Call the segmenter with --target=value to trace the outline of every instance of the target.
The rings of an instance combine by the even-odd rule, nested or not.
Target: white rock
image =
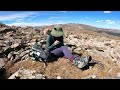
[[[44,76],[41,74],[36,74],[35,79],[43,79]]]
[[[19,46],[19,43],[15,43],[17,44],[13,44],[11,47],[11,48],[15,48]]]
[[[120,77],[120,73],[116,73],[118,74],[115,76]]]
[[[94,75],[90,76],[94,79],[96,78],[96,75]]]
[[[61,77],[59,76],[57,76],[57,79],[61,79]]]

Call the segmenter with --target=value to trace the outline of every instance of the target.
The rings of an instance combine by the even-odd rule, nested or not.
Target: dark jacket
[[[52,44],[56,41],[56,38],[54,37],[50,34],[51,35],[48,35],[46,43],[47,45],[48,50],[51,51],[62,46],[64,46],[63,36],[59,38],[60,43],[57,45]]]

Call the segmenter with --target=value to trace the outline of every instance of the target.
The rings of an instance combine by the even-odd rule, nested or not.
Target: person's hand
[[[60,43],[57,39],[54,43],[54,45],[56,45]]]

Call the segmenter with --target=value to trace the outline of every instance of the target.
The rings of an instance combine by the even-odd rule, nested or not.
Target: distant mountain
[[[114,29],[113,29],[99,28],[94,26],[82,24],[76,23],[69,23],[65,24],[58,24],[62,26],[67,30],[71,30],[74,29],[76,31],[93,31],[98,33],[102,33],[114,36],[116,36],[120,37],[120,30]],[[49,26],[49,25],[45,25],[43,26],[38,26],[32,27],[35,29],[45,28]],[[2,23],[0,23],[0,27],[10,27]],[[50,26],[54,27],[56,25],[50,25]]]
[[[73,23],[70,23],[66,24],[60,24],[64,26],[66,25],[67,27],[70,26],[74,27],[75,28],[80,27],[85,30],[92,31],[94,31],[98,33],[105,33],[109,35],[118,36],[120,37],[120,30],[114,29],[113,29],[100,28],[93,26],[82,24]]]

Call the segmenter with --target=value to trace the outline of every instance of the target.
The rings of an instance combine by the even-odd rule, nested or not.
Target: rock
[[[75,49],[73,50],[75,51],[81,51],[82,49],[83,48],[79,47]]]
[[[14,54],[19,55],[21,53],[19,52],[15,52],[14,50]]]
[[[94,75],[90,75],[86,77],[80,78],[83,79],[98,79],[98,76],[93,74]]]
[[[28,54],[24,56],[20,59],[23,60],[28,60],[30,58]]]
[[[2,52],[4,51],[0,50],[0,54],[4,53]]]
[[[5,56],[2,50],[0,50],[0,58],[5,58]]]
[[[112,44],[108,43],[103,44],[106,46],[110,46]]]
[[[22,49],[25,49],[26,45],[27,44],[22,44],[20,43],[19,45],[14,48],[14,49],[18,51]]]
[[[118,74],[116,76],[120,78],[120,73],[116,73]]]
[[[1,69],[4,65],[4,59],[3,61],[0,57],[0,67]]]
[[[57,79],[61,79],[61,77],[59,76],[57,76]]]
[[[0,47],[6,47],[6,44],[2,42],[0,42]]]
[[[28,43],[28,46],[31,46],[35,44],[35,42],[32,42]]]
[[[45,40],[41,40],[40,43],[42,44],[46,44],[46,41]]]
[[[20,60],[21,59],[20,55],[16,55],[15,60],[14,58],[14,63]]]
[[[90,76],[94,79],[98,76],[95,75]]]
[[[8,55],[11,51],[14,51],[14,48],[12,48],[8,46],[9,47],[4,47],[4,54]]]
[[[16,79],[16,77],[21,77],[19,74],[19,70],[17,71],[8,78],[9,79]]]
[[[4,40],[4,37],[0,37],[0,40]]]
[[[9,60],[13,57],[14,52],[10,52],[7,57],[8,61]]]
[[[27,50],[23,52],[20,54],[20,57],[22,57],[27,54],[29,54],[30,50]]]
[[[42,74],[36,74],[35,77],[35,79],[45,79],[45,76]]]
[[[35,70],[33,70],[21,68],[22,69],[20,69],[8,78],[9,79],[16,79],[16,77],[19,77],[19,79],[45,79],[45,76],[42,74],[37,73]]]
[[[17,55],[16,56],[14,60],[14,62],[16,62],[20,60],[28,59],[29,58],[29,54],[30,50],[26,50],[28,51],[23,51],[21,54]]]
[[[15,32],[15,30],[14,29],[6,28],[2,28],[0,31],[0,33],[4,33],[4,34],[11,31]]]
[[[11,47],[11,48],[15,48],[19,46],[19,43],[15,43],[17,44],[13,44]]]

